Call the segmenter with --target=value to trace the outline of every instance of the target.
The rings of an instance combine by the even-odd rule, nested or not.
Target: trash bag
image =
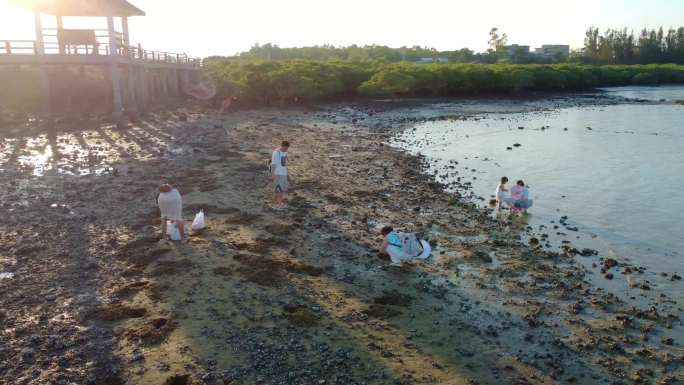
[[[167,221],[167,235],[170,240],[175,241],[180,241],[181,239],[180,231],[178,225],[179,224],[174,221]]]
[[[195,231],[199,231],[205,228],[205,218],[203,210],[200,210],[200,212],[196,214],[192,224],[192,230]]]

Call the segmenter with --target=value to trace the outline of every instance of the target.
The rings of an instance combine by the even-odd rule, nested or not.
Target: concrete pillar
[[[124,16],[123,18],[122,16],[122,26],[123,32],[122,30],[123,37],[123,41],[125,46],[128,47],[130,46],[129,25],[128,27],[128,17]]]
[[[184,90],[188,88],[189,82],[190,84],[189,71],[186,69],[182,69],[180,75],[180,88],[182,93],[184,93]]]
[[[129,32],[128,19],[125,15],[121,18],[122,20],[122,26],[123,32],[122,30],[124,48],[124,52],[126,56],[130,56],[131,55],[130,48],[130,41]]]
[[[146,77],[147,83],[148,95],[149,95],[151,99],[156,99],[157,96],[155,87],[155,83],[156,79],[154,71],[150,70],[149,72],[148,70],[147,79]]]
[[[146,70],[144,66],[140,66],[137,70],[137,84],[136,84],[138,91],[140,112],[144,112],[146,109],[149,102],[149,89]]]
[[[176,97],[180,97],[181,95],[180,82],[179,78],[180,74],[180,71],[176,69],[175,68],[172,72],[173,80],[173,84],[174,94]]]
[[[137,90],[135,78],[135,70],[132,65],[128,64],[125,68],[124,73],[124,77],[126,101],[126,105],[125,109],[129,116],[136,119],[139,111],[138,104],[139,102],[136,94]]]
[[[42,63],[38,65],[39,80],[41,91],[42,99],[41,103],[42,107],[42,111],[41,112],[45,119],[50,120],[52,115],[51,94],[51,90],[48,69],[45,64]]]
[[[146,93],[149,99],[153,98],[154,94],[152,89],[153,75],[151,71],[146,71],[146,72],[145,76],[144,74],[145,82]]]
[[[117,125],[123,123],[123,105],[121,77],[118,62],[119,59],[118,54],[118,43],[115,35],[114,22],[112,15],[107,17],[109,40],[110,68],[112,85],[113,105],[112,118]]]
[[[167,85],[168,93],[169,91],[169,96],[176,97],[177,95],[176,89],[175,86],[175,81],[174,76],[175,78],[176,70],[174,69],[168,69],[170,70],[166,70]]]
[[[34,23],[36,39],[35,48],[37,55],[42,55],[45,53],[44,48],[44,41],[42,24],[41,15],[39,12],[34,12]]]
[[[169,91],[168,82],[168,70],[161,70],[160,83],[161,81],[161,88],[162,96],[165,98],[169,96],[168,89]]]
[[[60,14],[56,16],[57,26],[57,34],[59,50],[59,54],[65,54],[65,42],[63,36],[63,18]]]
[[[39,57],[38,64],[39,81],[40,83],[42,100],[41,103],[42,114],[47,120],[49,125],[51,125],[51,115],[52,111],[51,104],[51,92],[47,65],[44,63],[44,55],[45,53],[43,31],[41,15],[39,12],[34,12],[34,25],[36,38],[35,45],[35,54]]]

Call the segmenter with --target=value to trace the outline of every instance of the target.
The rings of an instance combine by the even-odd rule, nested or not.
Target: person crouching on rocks
[[[392,227],[386,226],[381,229],[381,233],[383,237],[383,243],[381,253],[390,257],[391,262],[390,266],[401,266],[402,262],[414,260],[423,260],[429,258],[431,254],[431,247],[427,241],[419,239],[415,233],[403,233],[395,231]]]
[[[288,150],[291,144],[287,141],[283,141],[280,147],[273,151],[270,167],[270,171],[272,175],[274,185],[273,210],[283,210],[287,208],[285,201],[285,197],[289,187],[288,162]]]
[[[525,184],[523,180],[517,180],[516,185],[511,188],[512,208],[519,211],[526,212],[532,206],[533,202],[529,197],[529,189]]]
[[[168,233],[167,224],[169,221],[177,225],[179,230],[181,240],[185,240],[185,235],[184,222],[182,216],[182,199],[178,190],[169,184],[164,184],[159,187],[158,205],[161,213],[161,227],[162,239],[166,239]]]

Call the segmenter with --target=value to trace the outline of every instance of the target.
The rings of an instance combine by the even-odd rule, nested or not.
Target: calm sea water
[[[670,87],[633,87],[605,89],[609,94],[620,97],[650,100],[655,103],[624,104],[596,107],[576,107],[547,112],[487,114],[463,120],[427,122],[405,132],[397,143],[412,152],[424,154],[433,161],[435,169],[442,168],[451,161],[458,161],[458,174],[463,180],[472,182],[475,193],[489,201],[501,176],[506,175],[513,181],[523,178],[530,187],[534,203],[528,223],[537,231],[551,233],[562,231],[568,235],[560,236],[577,246],[597,248],[604,254],[630,259],[633,263],[658,271],[684,273],[684,174],[684,106],[668,102],[684,99],[684,86]],[[568,216],[568,224],[579,228],[579,232],[549,229],[563,216]],[[560,238],[552,247],[560,247]]]

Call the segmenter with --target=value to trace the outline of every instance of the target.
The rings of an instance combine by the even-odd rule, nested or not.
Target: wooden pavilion
[[[144,12],[125,0],[14,0],[13,2],[33,11],[36,40],[0,40],[0,66],[14,66],[31,65],[40,69],[44,100],[44,114],[50,115],[50,84],[46,68],[57,66],[89,65],[102,66],[108,73],[111,80],[111,107],[113,120],[119,124],[125,115],[134,116],[143,111],[153,98],[168,96],[180,96],[187,85],[199,76],[202,62],[182,54],[144,50],[141,45],[131,46],[128,24],[128,17],[145,16]],[[72,16],[106,18],[106,29],[72,29],[64,28],[63,18]],[[56,19],[56,28],[43,28],[41,15],[50,15]],[[121,32],[115,29],[119,17]]]

